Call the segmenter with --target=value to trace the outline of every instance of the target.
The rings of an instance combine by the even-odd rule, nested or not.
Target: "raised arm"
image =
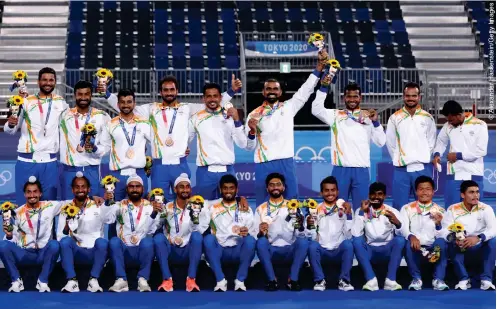
[[[336,109],[327,109],[324,104],[328,93],[329,88],[322,86],[317,92],[314,100],[312,103],[312,107],[311,111],[313,115],[326,124],[331,126],[334,122],[336,117],[337,111]]]

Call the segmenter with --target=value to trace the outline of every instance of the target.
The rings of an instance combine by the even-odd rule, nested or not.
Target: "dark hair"
[[[159,93],[162,89],[162,85],[167,82],[171,82],[174,83],[176,90],[180,91],[179,90],[179,84],[177,78],[174,76],[169,75],[162,78],[159,83]]]
[[[369,187],[369,194],[373,194],[377,192],[378,191],[382,191],[386,196],[386,186],[384,183],[380,182],[373,182]]]
[[[236,178],[236,177],[231,174],[226,174],[222,176],[220,180],[220,187],[221,187],[225,184],[234,184],[237,189],[238,187],[238,182]]]
[[[56,73],[54,69],[49,67],[44,67],[46,68],[42,68],[39,72],[38,75],[38,80],[41,80],[42,75],[45,74],[53,74],[55,79],[56,79]]]
[[[89,88],[90,90],[91,91],[93,87],[92,83],[88,81],[84,80],[81,80],[77,82],[74,87],[74,92],[75,94],[78,89],[84,89]]]
[[[423,175],[418,177],[417,177],[415,181],[415,189],[417,190],[419,185],[423,183],[430,183],[431,186],[433,190],[435,186],[433,179],[432,178],[428,176]]]
[[[360,86],[356,83],[349,83],[344,89],[343,94],[346,95],[347,91],[359,91],[359,95],[361,95],[361,90]]]
[[[75,185],[77,179],[81,179],[85,180],[86,183],[89,188],[91,187],[91,184],[89,180],[86,176],[81,176],[83,177],[74,177],[72,180],[71,184],[71,188],[73,188]]]
[[[132,96],[134,101],[135,99],[135,94],[133,90],[129,89],[122,89],[118,92],[117,96],[119,100],[120,97]]]
[[[217,89],[219,92],[220,95],[222,93],[221,88],[218,84],[214,83],[208,83],[204,85],[203,89],[203,93],[204,97],[206,95],[206,91],[209,89]]]
[[[263,84],[264,85],[266,83],[271,82],[276,83],[280,83],[277,79],[273,78],[268,78],[270,79],[265,80]]]
[[[465,180],[467,181],[463,181],[460,186],[460,193],[464,193],[466,192],[468,188],[473,187],[479,187],[478,183],[472,180]]]
[[[320,186],[320,191],[322,192],[325,184],[334,184],[338,187],[337,181],[335,177],[333,176],[328,176],[321,181]]]
[[[445,116],[446,117],[450,115],[454,115],[452,116],[458,115],[463,113],[463,109],[461,105],[457,102],[453,100],[448,100],[444,105],[442,109],[441,114]]]
[[[266,177],[265,184],[266,182],[266,187],[268,187],[270,180],[275,178],[280,179],[284,186],[285,184],[285,179],[284,175],[283,175],[279,173],[271,173]]]
[[[27,187],[30,185],[36,185],[41,193],[43,191],[42,188],[41,182],[37,179],[36,181],[32,183],[28,181],[24,184],[23,191],[24,192],[26,192]]]
[[[403,88],[403,94],[404,94],[406,89],[410,88],[414,88],[418,89],[418,93],[421,93],[421,90],[419,84],[418,84],[414,82],[409,82],[405,84]]]

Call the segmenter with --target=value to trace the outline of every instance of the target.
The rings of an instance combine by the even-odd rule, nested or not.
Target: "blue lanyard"
[[[228,117],[226,113],[226,111],[222,106],[221,109],[218,111],[211,111],[208,109],[206,109],[207,112],[212,115],[215,116],[219,114],[223,114],[221,115],[225,118],[223,119],[228,119]]]
[[[133,134],[131,138],[132,139],[130,139],[127,131],[125,127],[124,122],[122,119],[119,119],[121,127],[123,131],[129,146],[133,146],[134,144],[135,139],[136,135],[136,130],[137,124],[135,124],[135,126],[133,129]]]
[[[280,104],[279,101],[278,103],[274,103],[273,106],[268,114],[264,115],[261,116],[271,116],[278,108]]]
[[[89,122],[91,117],[92,112],[92,108],[90,107],[88,111],[85,123],[86,126]]]
[[[335,212],[335,210],[339,207],[336,205],[334,205],[329,211],[325,213],[325,216],[329,216],[328,215]]]
[[[131,231],[134,232],[135,232],[135,228],[133,216],[131,208],[129,202],[127,206],[128,210],[128,213],[130,220]],[[143,208],[143,205],[141,205],[140,211],[139,211],[137,219],[139,225],[139,221],[141,216],[141,212]]]
[[[239,221],[239,206],[237,201],[236,203],[235,212],[234,220],[237,224]],[[221,201],[221,203],[226,209],[227,207],[228,215],[229,213],[230,207],[225,205],[223,201]]]
[[[359,119],[358,119],[348,110],[346,110],[348,118],[349,118],[354,121],[358,123],[361,123]],[[359,113],[361,112],[359,109]]]
[[[173,212],[174,219],[175,223],[175,227],[176,233],[179,233],[179,226],[177,214],[176,212],[178,208],[176,202],[176,201],[172,204],[174,205]],[[185,207],[182,211],[181,220],[180,218],[182,224],[182,221],[185,209],[186,209],[186,205]]]
[[[176,118],[178,109],[176,108],[174,108],[174,112],[169,129],[169,135],[173,134],[172,133]]]

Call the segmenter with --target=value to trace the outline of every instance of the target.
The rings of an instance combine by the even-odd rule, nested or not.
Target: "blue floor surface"
[[[135,309],[162,308],[186,308],[205,309],[216,308],[251,309],[255,308],[276,309],[287,309],[324,308],[329,309],[338,308],[342,309],[357,308],[407,309],[411,308],[422,309],[479,309],[496,308],[496,291],[482,291],[475,289],[468,291],[453,291],[441,292],[430,290],[424,290],[415,292],[405,291],[386,291],[368,292],[358,291],[346,292],[331,290],[323,292],[307,291],[297,292],[281,291],[277,292],[251,291],[240,293],[229,291],[225,293],[216,293],[208,291],[203,291],[199,293],[187,293],[183,291],[177,291],[170,293],[146,293],[130,292],[117,294],[111,293],[92,294],[86,291],[72,294],[64,294],[57,292],[42,294],[35,292],[25,292],[18,294],[0,293],[0,308],[41,309],[45,308],[62,309],[114,309],[131,308]]]

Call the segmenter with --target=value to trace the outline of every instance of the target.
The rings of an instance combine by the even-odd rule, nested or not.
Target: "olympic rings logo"
[[[326,159],[322,156],[324,152],[324,151],[329,150],[331,151],[331,146],[329,146],[322,148],[317,154],[316,151],[311,147],[307,146],[303,146],[297,150],[294,156],[294,159],[298,161],[302,161],[302,159],[299,155],[301,151],[307,150],[311,152],[312,156],[309,160],[312,161],[326,161]]]
[[[6,170],[5,170],[0,173],[0,187],[6,185],[12,178],[12,174],[10,171]]]
[[[491,184],[496,184],[496,170],[486,169],[485,168],[483,175],[484,179],[485,179]]]

